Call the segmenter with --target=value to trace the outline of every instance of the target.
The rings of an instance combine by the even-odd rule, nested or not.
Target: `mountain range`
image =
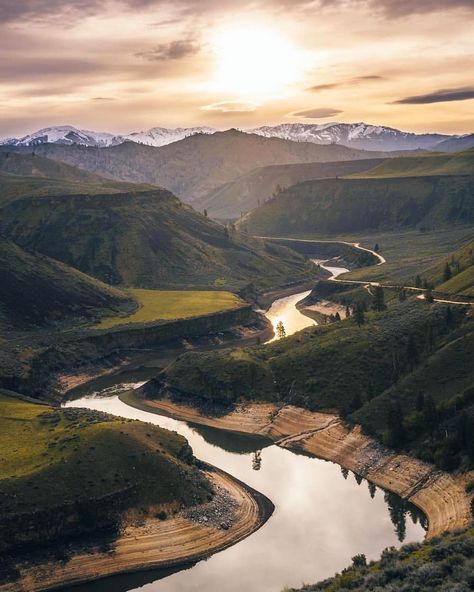
[[[273,137],[300,142],[306,142],[318,144],[339,144],[358,149],[391,151],[424,149],[457,150],[468,148],[474,145],[474,134],[450,135],[434,133],[415,134],[384,126],[371,125],[363,122],[355,123],[344,123],[332,122],[321,124],[290,123],[239,130],[241,131],[266,137]],[[168,145],[197,134],[214,134],[219,130],[209,127],[180,127],[176,128],[154,127],[147,130],[122,134],[109,133],[78,129],[70,125],[46,127],[23,137],[0,139],[0,145],[23,146],[34,146],[46,143],[63,144],[67,145],[76,144],[93,147],[108,147],[131,141],[137,143],[156,147]]]

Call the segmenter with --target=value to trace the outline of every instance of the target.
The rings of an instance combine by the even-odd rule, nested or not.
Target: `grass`
[[[26,515],[33,524],[33,530],[29,534],[33,542],[36,537],[48,539],[52,533],[59,535],[68,530],[68,519],[61,523],[61,508],[85,504],[91,516],[100,509],[104,519],[114,522],[120,519],[121,513],[129,507],[145,508],[150,505],[165,504],[189,505],[208,496],[208,484],[193,465],[193,457],[185,439],[177,434],[145,423],[112,418],[98,412],[76,409],[61,410],[16,399],[0,392],[0,535],[0,551],[14,543],[17,536],[25,536],[20,526],[15,526],[16,517],[22,521]],[[51,532],[45,531],[41,521],[35,522],[35,516],[50,514]],[[77,535],[89,522],[83,515],[84,520],[77,525]],[[101,500],[108,496],[114,500],[105,507],[101,506]]]
[[[378,242],[380,249],[380,254],[384,256],[387,261],[384,265],[361,268],[343,276],[343,279],[365,280],[372,281],[387,281],[395,284],[406,283],[413,286],[416,274],[431,280],[432,268],[442,262],[449,258],[453,252],[461,247],[472,238],[473,227],[462,227],[453,229],[424,232],[414,231],[375,233],[375,234],[345,237],[344,240],[357,240],[363,246],[371,248]]]
[[[456,153],[439,153],[435,154],[431,153],[413,156],[407,156],[387,160],[370,170],[360,172],[350,175],[350,178],[382,178],[416,176],[474,174],[474,150],[470,149]]]
[[[131,294],[139,304],[138,310],[127,317],[112,317],[103,319],[95,328],[100,329],[109,329],[121,325],[150,323],[161,320],[170,320],[193,317],[241,307],[245,302],[234,294],[226,291],[188,291],[129,289]]]

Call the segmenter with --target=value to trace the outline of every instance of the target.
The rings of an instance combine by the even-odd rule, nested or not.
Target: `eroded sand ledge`
[[[144,400],[135,394],[125,397],[125,402],[142,409],[171,416],[177,419],[237,432],[267,436],[280,446],[291,449],[299,449],[326,460],[332,461],[364,477],[376,485],[391,491],[413,503],[425,513],[429,522],[427,539],[446,531],[467,526],[472,520],[470,505],[471,499],[465,491],[465,485],[474,475],[474,471],[461,475],[452,475],[438,470],[431,465],[404,454],[399,454],[385,448],[373,439],[363,434],[360,427],[349,428],[337,415],[313,412],[291,406],[278,407],[274,404],[247,404],[224,416],[212,417],[203,416],[194,408],[175,404],[168,400]]]
[[[178,515],[163,521],[156,519],[149,519],[140,527],[127,527],[122,535],[115,541],[112,552],[79,553],[71,557],[67,562],[53,561],[36,565],[17,563],[21,577],[16,581],[0,584],[0,592],[37,592],[41,590],[52,590],[117,574],[190,564],[203,559],[236,543],[253,533],[270,517],[274,509],[270,500],[221,470],[212,467],[204,473],[217,486],[226,490],[236,502],[236,511],[232,523],[228,529],[205,526]]]

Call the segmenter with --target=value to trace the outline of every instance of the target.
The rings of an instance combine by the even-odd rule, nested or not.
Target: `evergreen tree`
[[[411,370],[415,367],[419,360],[419,357],[417,345],[413,335],[410,335],[407,343],[406,354],[408,364]]]
[[[422,392],[418,392],[416,399],[416,405],[415,403],[416,409],[419,412],[423,411],[424,407],[424,395]]]
[[[365,316],[364,309],[361,303],[357,303],[356,307],[355,308],[354,317],[357,324],[359,326],[363,325],[365,322]]]
[[[424,295],[425,301],[430,304],[434,303],[434,299],[431,288],[429,287],[428,286],[425,290]]]
[[[387,424],[388,426],[388,433],[387,444],[392,447],[398,447],[403,444],[405,437],[403,419],[403,413],[399,400],[390,402],[388,410]]]
[[[398,297],[400,302],[402,302],[406,300],[407,296],[405,288],[402,287],[398,292]]]
[[[281,339],[285,337],[286,337],[286,331],[282,321],[281,320],[277,323],[276,328],[276,330],[278,338]]]
[[[386,307],[384,299],[384,292],[383,287],[379,286],[375,286],[373,294],[373,300],[372,307],[375,311],[380,312],[386,310]]]
[[[208,214],[207,209],[204,209],[203,213],[205,217],[208,217]]]
[[[334,319],[335,321],[339,321],[341,320],[341,316],[340,316],[339,312],[336,312]]]
[[[346,305],[345,312],[346,319],[347,318],[351,316],[351,310],[349,305]]]
[[[376,243],[373,250],[378,253],[380,250],[379,245],[380,244]]]
[[[422,286],[422,280],[420,276],[418,274],[415,278],[415,287],[417,288],[421,288]]]
[[[448,327],[452,325],[453,319],[453,315],[452,310],[450,306],[449,305],[446,309],[445,314],[445,320],[446,324]]]
[[[432,436],[436,428],[438,421],[438,413],[437,408],[432,395],[428,393],[425,397],[424,404],[423,414],[424,422],[425,427],[427,428],[431,436]]]
[[[451,279],[452,275],[451,269],[449,264],[450,263],[446,262],[443,274],[443,282],[446,282]]]

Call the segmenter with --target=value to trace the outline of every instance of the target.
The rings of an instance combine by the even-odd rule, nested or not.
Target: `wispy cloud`
[[[155,46],[149,50],[139,52],[134,55],[152,61],[159,61],[178,60],[197,53],[200,51],[201,47],[195,40],[187,39],[182,39],[166,43],[162,43]]]
[[[318,92],[351,85],[358,84],[365,82],[384,80],[384,77],[380,75],[362,75],[350,79],[332,83],[322,84],[311,86],[305,90],[313,92]]]
[[[211,111],[223,113],[230,113],[234,114],[241,113],[255,112],[259,105],[249,101],[223,101],[214,103],[201,107],[202,110],[207,111]]]
[[[310,109],[291,113],[292,116],[297,117],[301,117],[311,119],[315,119],[332,117],[344,112],[340,110],[333,108],[316,108],[314,109]]]
[[[468,88],[445,89],[426,94],[411,96],[394,101],[395,104],[426,104],[446,102],[457,101],[462,101],[472,99],[474,98],[474,87],[470,87]]]

